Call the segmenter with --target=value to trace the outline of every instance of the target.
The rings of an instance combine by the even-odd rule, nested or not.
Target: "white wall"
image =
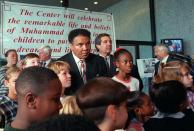
[[[149,8],[149,0],[122,0],[122,1],[115,5],[105,10],[104,12],[111,13],[113,14],[115,23],[116,38],[122,40],[133,40],[146,41],[150,41],[151,39],[150,21]]]

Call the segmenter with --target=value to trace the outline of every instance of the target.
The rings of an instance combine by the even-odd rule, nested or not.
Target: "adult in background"
[[[71,68],[70,71],[72,78],[72,84],[70,88],[66,90],[65,94],[68,95],[74,94],[77,90],[79,88],[90,79],[92,79],[99,76],[107,76],[107,70],[105,62],[103,58],[97,55],[90,53],[91,45],[90,41],[90,37],[91,33],[88,30],[84,29],[74,29],[69,33],[68,38],[70,45],[71,52],[65,55],[58,59],[58,60],[63,61],[65,61],[69,63]]]
[[[51,57],[52,50],[50,46],[49,45],[45,45],[43,46],[39,49],[39,50],[38,54],[40,59],[40,66],[43,67],[47,67],[49,63],[53,61],[53,59]]]
[[[96,37],[95,42],[95,46],[100,56],[104,58],[107,68],[108,72],[108,76],[110,77],[114,77],[112,76],[116,75],[116,68],[114,56],[111,54],[112,50],[112,41],[110,35],[106,33],[101,33],[103,34],[100,34]],[[143,87],[143,83],[140,77],[137,66],[133,64],[133,67],[131,71],[131,76],[132,76],[138,79],[139,81],[139,83],[140,91]]]
[[[7,51],[6,50],[5,57],[7,61],[7,64],[1,67],[0,70],[0,89],[4,84],[5,76],[6,72],[9,67],[16,67],[16,65],[18,61],[18,57],[17,53],[15,49],[11,49]]]
[[[155,76],[158,72],[158,70],[160,63],[162,63],[166,64],[168,62],[173,61],[173,57],[169,55],[169,51],[167,46],[163,44],[159,44],[155,46],[154,47],[154,53],[156,57],[159,61],[155,64]]]
[[[97,52],[98,50],[99,56],[100,56],[104,58],[107,68],[108,74],[109,77],[113,77],[116,73],[116,67],[114,63],[115,62],[114,57],[111,53],[112,51],[112,41],[109,34],[103,33],[101,34],[99,34],[95,39],[95,45]]]

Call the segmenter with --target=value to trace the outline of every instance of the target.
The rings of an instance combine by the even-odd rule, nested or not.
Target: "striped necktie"
[[[85,62],[82,60],[80,60],[80,74],[83,80],[84,84],[87,82],[86,75],[86,69]]]

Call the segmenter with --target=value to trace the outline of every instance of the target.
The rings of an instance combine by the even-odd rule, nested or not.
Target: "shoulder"
[[[69,57],[73,54],[72,53],[68,53],[63,56],[57,59],[57,61],[63,61],[69,58],[71,58]]]
[[[10,102],[10,98],[4,95],[3,95],[1,96],[0,97],[0,105],[5,103]]]
[[[7,95],[9,90],[8,87],[2,86],[0,89],[0,96],[5,95]]]
[[[6,71],[8,67],[7,66],[3,66],[0,68],[0,72],[6,72]]]
[[[104,61],[103,57],[100,56],[92,53],[90,53],[87,59],[88,60],[100,61]]]

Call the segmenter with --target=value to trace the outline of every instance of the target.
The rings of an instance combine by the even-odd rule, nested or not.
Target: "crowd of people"
[[[7,61],[6,65],[0,67],[0,127],[7,131],[22,131],[26,130],[33,131],[50,131],[54,130],[79,131],[112,131],[116,130],[133,131],[169,131],[173,130],[182,131],[189,131],[194,130],[194,112],[194,93],[193,78],[191,74],[191,67],[187,62],[175,59],[168,53],[168,48],[163,44],[159,44],[154,47],[154,51],[155,55],[159,61],[155,65],[155,72],[151,83],[149,86],[149,94],[142,92],[143,84],[138,72],[137,66],[134,64],[132,54],[126,49],[119,48],[112,55],[112,43],[111,36],[105,33],[99,34],[95,40],[95,47],[99,54],[94,54],[90,52],[91,48],[91,35],[89,31],[85,29],[75,29],[69,32],[68,38],[71,52],[57,59],[52,59],[52,50],[49,45],[45,45],[40,48],[38,54],[34,53],[29,53],[25,55],[23,59],[18,62],[18,58],[17,51],[13,49],[8,50],[4,55]]]

